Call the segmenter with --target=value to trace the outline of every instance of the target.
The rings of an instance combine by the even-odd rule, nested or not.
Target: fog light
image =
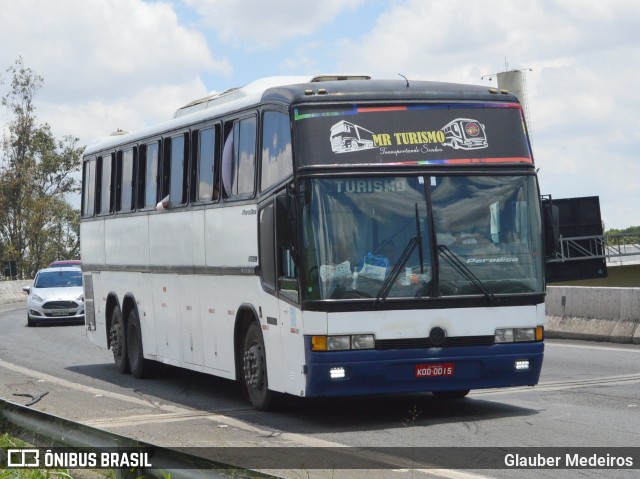
[[[529,360],[516,360],[514,364],[516,370],[527,370],[530,368],[530,364]]]
[[[331,368],[330,371],[330,378],[333,379],[340,379],[345,377],[346,376],[346,372],[344,368],[342,367],[337,367],[335,368]]]

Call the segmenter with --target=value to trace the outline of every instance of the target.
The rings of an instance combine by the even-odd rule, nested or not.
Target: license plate
[[[54,316],[65,316],[69,315],[69,311],[65,310],[55,310],[50,313]]]
[[[417,378],[450,376],[454,375],[455,367],[455,363],[441,363],[437,364],[420,364],[416,365],[415,370],[415,377]]]

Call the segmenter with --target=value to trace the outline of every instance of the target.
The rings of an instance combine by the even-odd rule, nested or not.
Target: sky
[[[366,73],[375,78],[398,78],[399,73],[413,80],[430,80],[496,86],[495,73],[506,70],[525,71],[532,144],[542,192],[556,198],[599,196],[605,229],[640,225],[640,34],[640,3],[634,0],[301,0],[0,0],[0,83],[0,95],[7,94],[7,69],[19,58],[45,80],[35,99],[38,121],[49,123],[55,136],[73,135],[84,145],[117,129],[132,131],[170,118],[177,108],[212,91],[242,86],[258,78],[279,75],[313,75],[323,73]],[[6,127],[7,112],[0,112],[0,126]]]

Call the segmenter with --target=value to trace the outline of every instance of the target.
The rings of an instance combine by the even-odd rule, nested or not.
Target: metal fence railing
[[[271,478],[276,477],[240,467],[215,461],[183,451],[157,446],[79,423],[8,401],[0,399],[0,433],[8,433],[34,446],[33,451],[40,450],[44,451],[73,450],[108,452],[116,454],[120,451],[135,451],[148,457],[151,467],[124,467],[115,469],[116,475],[123,479],[144,477],[164,479],[168,477],[181,479],[226,478]],[[8,452],[0,448],[0,469],[8,466]]]

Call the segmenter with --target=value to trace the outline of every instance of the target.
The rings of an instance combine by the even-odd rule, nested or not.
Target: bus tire
[[[142,340],[141,327],[137,311],[134,307],[129,314],[127,325],[127,354],[131,372],[134,377],[138,379],[143,379],[149,376],[150,366],[150,361],[144,358]]]
[[[261,411],[265,411],[271,408],[272,404],[273,394],[268,388],[266,357],[264,342],[260,328],[256,322],[252,322],[247,329],[244,339],[242,354],[242,374],[243,384],[250,401],[254,408]]]
[[[130,372],[129,363],[127,355],[126,337],[125,326],[120,307],[116,305],[113,310],[111,317],[110,336],[110,343],[113,354],[115,364],[118,371],[122,374],[127,374]]]
[[[440,399],[461,399],[467,396],[470,391],[469,388],[465,390],[441,391],[432,391],[433,395]]]

